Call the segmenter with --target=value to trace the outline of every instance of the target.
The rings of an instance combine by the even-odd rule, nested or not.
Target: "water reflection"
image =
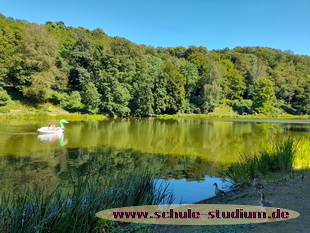
[[[45,142],[52,143],[59,142],[59,145],[63,147],[64,146],[68,143],[68,139],[66,139],[64,138],[64,134],[40,134],[39,133],[38,138],[41,142]]]
[[[180,204],[178,203],[186,204],[190,204],[198,202],[211,197],[215,195],[214,190],[215,190],[213,184],[217,183],[220,189],[224,191],[228,191],[231,186],[231,181],[216,177],[206,176],[205,175],[204,180],[200,181],[189,181],[185,179],[177,180],[157,180],[157,188],[159,188],[162,183],[160,182],[162,181],[164,185],[169,185],[174,194],[175,198],[173,204]]]
[[[292,126],[290,127],[285,127],[284,130],[288,131],[303,132],[310,132],[310,128],[308,127],[309,128],[305,127],[295,127],[297,126],[293,127]]]
[[[218,175],[218,172],[224,168],[219,165],[205,160],[195,158],[175,156],[168,156],[149,154],[143,154],[130,150],[121,150],[102,148],[82,148],[78,149],[58,149],[51,151],[44,151],[38,152],[33,156],[18,157],[14,156],[4,156],[0,157],[0,182],[2,185],[2,191],[19,192],[23,192],[28,189],[34,190],[38,187],[42,186],[46,189],[51,190],[56,187],[59,182],[66,183],[72,183],[79,177],[87,175],[96,176],[99,174],[102,179],[109,180],[115,176],[121,179],[129,174],[135,174],[144,171],[153,176],[154,178],[164,180],[175,180],[186,181],[191,183],[205,180],[206,174],[214,176]]]
[[[49,123],[45,121],[14,121],[0,122],[0,131],[5,133],[0,133],[0,175],[1,191],[23,192],[28,189],[36,189],[39,185],[51,190],[61,182],[74,182],[76,178],[88,174],[99,175],[104,179],[108,180],[113,176],[122,177],[145,170],[157,179],[166,180],[175,186],[176,195],[182,191],[181,195],[201,193],[199,197],[189,197],[183,196],[183,201],[202,199],[214,194],[214,180],[210,182],[210,176],[219,176],[219,172],[239,160],[240,154],[250,155],[258,151],[269,149],[277,143],[285,140],[290,137],[300,140],[298,148],[304,148],[304,157],[298,157],[296,164],[300,167],[309,165],[309,124],[277,124],[270,122],[255,125],[251,122],[229,122],[201,119],[174,119],[170,120],[148,119],[119,119],[115,120],[78,122],[70,122],[64,135],[41,135],[33,134],[33,130]],[[300,128],[303,130],[285,130],[288,129]],[[192,192],[188,190],[196,190]]]
[[[124,150],[129,149],[141,152],[143,154],[159,154],[175,156],[188,156],[207,159],[217,163],[225,164],[227,165],[238,161],[240,154],[250,154],[262,150],[271,149],[275,143],[284,141],[289,137],[310,139],[308,132],[302,131],[286,131],[284,127],[294,127],[294,123],[286,125],[269,122],[262,124],[254,124],[250,122],[223,121],[219,121],[203,119],[174,119],[170,120],[150,119],[118,119],[114,120],[79,122],[71,122],[66,129],[65,137],[70,142],[64,146],[69,149],[80,148],[88,148],[101,146]],[[35,154],[36,151],[55,149],[57,148],[56,144],[52,143],[48,146],[44,143],[38,143],[37,136],[33,135],[13,135],[5,134],[0,136],[0,156],[9,154],[21,156]],[[40,126],[49,123],[44,121],[22,122],[9,121],[9,122],[0,122],[0,126],[1,130],[12,133],[21,132],[32,132]],[[300,127],[309,128],[309,124],[300,124]]]

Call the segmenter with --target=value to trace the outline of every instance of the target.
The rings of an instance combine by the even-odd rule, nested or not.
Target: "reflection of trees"
[[[76,134],[76,129],[71,141],[69,137],[71,147],[86,147],[100,145],[108,145],[116,148],[131,149],[144,153],[163,154],[199,157],[205,157],[205,159],[223,163],[228,163],[237,159],[239,155],[239,144],[242,148],[243,140],[239,135],[236,137],[236,133],[242,135],[244,131],[253,134],[252,127],[244,124],[241,128],[233,127],[234,123],[228,122],[216,122],[197,119],[161,120],[154,119],[150,120],[144,119],[121,119],[121,120],[101,122],[101,126],[98,131],[84,127],[80,134]]]
[[[198,158],[185,157],[141,154],[131,150],[120,150],[101,148],[85,148],[83,149],[57,150],[46,152],[40,152],[46,155],[38,155],[35,157],[1,157],[0,168],[0,180],[2,184],[3,190],[13,190],[20,192],[29,188],[33,190],[40,186],[50,190],[54,188],[59,182],[71,183],[79,177],[87,175],[96,176],[100,175],[103,179],[108,180],[112,177],[124,178],[133,173],[145,172],[157,178],[174,179],[202,180],[207,175],[216,175],[221,168],[217,165]]]
[[[69,162],[70,166],[69,169],[73,175],[79,175],[87,173],[94,174],[99,174],[108,177],[112,175],[120,176],[141,171],[146,171],[158,178],[168,178],[181,179],[185,178],[192,179],[203,179],[207,174],[212,175],[217,174],[218,166],[201,159],[197,158],[174,156],[151,155],[138,153],[131,150],[125,150],[125,151],[109,149],[97,149],[90,150],[88,149],[70,150],[68,155],[70,159]]]
[[[58,182],[57,171],[57,166],[52,162],[59,161],[59,158],[54,157],[54,161],[48,162],[48,160],[28,157],[20,157],[8,156],[6,157],[0,157],[0,175],[1,191],[7,192],[8,190],[13,191],[20,192],[27,189],[34,190],[38,188],[44,187],[48,190],[52,189],[56,186]],[[52,154],[49,152],[45,152],[45,154]],[[61,158],[65,160],[65,157]]]
[[[249,122],[230,122],[217,120],[217,121],[206,119],[171,119],[167,120],[155,119],[126,119],[121,119],[100,121],[72,122],[68,125],[65,134],[65,139],[68,139],[67,148],[88,148],[102,146],[125,150],[130,149],[141,152],[143,154],[157,154],[182,156],[201,157],[206,160],[227,165],[236,162],[241,154],[250,154],[263,149],[269,149],[275,143],[279,141],[284,141],[288,136],[299,137],[308,137],[304,132],[282,130],[289,127],[282,124],[265,123],[261,124],[256,124]],[[4,144],[5,150],[0,153],[5,155],[9,154],[23,156],[28,154],[33,156],[34,152],[58,148],[58,145],[52,144],[40,143],[35,135],[1,135],[2,139],[0,144]],[[43,125],[38,123],[31,128],[36,128]]]
[[[291,131],[287,130],[288,125],[268,123],[256,124],[249,122],[235,122],[215,121],[203,119],[173,119],[169,120],[149,119],[118,119],[116,120],[80,122],[70,122],[65,135],[69,142],[66,149],[60,148],[57,143],[53,144],[43,143],[38,140],[36,135],[1,135],[0,148],[6,148],[0,153],[6,155],[12,155],[11,157],[5,156],[0,157],[0,181],[4,190],[9,189],[23,190],[27,186],[35,188],[39,183],[49,188],[56,185],[60,181],[68,181],[72,178],[81,176],[87,173],[98,174],[108,179],[112,175],[122,176],[135,172],[147,170],[150,174],[155,175],[159,178],[176,179],[201,180],[206,175],[216,175],[219,170],[234,162],[238,161],[240,154],[250,155],[258,151],[269,149],[276,143],[285,141],[288,137],[304,139],[310,141],[308,132]],[[37,123],[27,130],[39,127],[43,123]],[[306,159],[298,159],[298,166],[301,166]],[[17,127],[23,129],[22,124]]]

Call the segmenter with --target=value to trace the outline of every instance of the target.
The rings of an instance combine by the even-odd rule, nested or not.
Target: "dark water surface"
[[[0,121],[0,180],[2,191],[22,192],[26,189],[34,189],[41,186],[52,189],[60,182],[69,182],[72,178],[89,174],[99,175],[107,178],[114,175],[124,175],[145,170],[152,174],[158,179],[169,183],[175,192],[177,201],[181,200],[186,203],[191,203],[212,196],[214,192],[213,182],[217,182],[221,188],[225,189],[229,183],[218,177],[219,172],[231,164],[237,162],[241,154],[251,155],[257,151],[271,149],[274,144],[283,141],[290,136],[304,143],[310,142],[310,121],[306,120],[298,121],[271,121],[232,121],[204,119],[171,119],[167,120],[155,119],[117,119],[115,120],[70,122],[66,127],[64,135],[37,135],[36,130],[42,126],[46,126],[51,122],[45,121]],[[299,167],[305,164],[310,159],[304,158],[299,160]]]

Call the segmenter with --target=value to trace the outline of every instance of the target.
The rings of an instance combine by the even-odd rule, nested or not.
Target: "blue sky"
[[[233,48],[237,46],[256,46],[269,47],[284,50],[292,50],[295,54],[310,55],[310,0],[151,0],[88,0],[84,1],[74,0],[55,0],[51,1],[41,0],[0,0],[0,13],[6,16],[42,24],[48,21],[64,21],[67,26],[80,26],[90,29],[102,28],[110,36],[124,37],[138,44],[167,47],[201,45],[206,47],[210,50],[214,49]]]

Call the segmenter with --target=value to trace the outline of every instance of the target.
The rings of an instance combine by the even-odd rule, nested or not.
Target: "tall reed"
[[[154,180],[148,174],[135,174],[123,179],[119,179],[115,177],[108,181],[99,177],[95,178],[89,177],[79,178],[77,182],[71,187],[59,186],[51,193],[47,194],[42,190],[38,190],[34,194],[29,192],[17,195],[9,194],[0,197],[0,232],[100,232],[107,232],[113,230],[107,228],[119,228],[121,223],[108,224],[95,216],[96,212],[106,209],[125,206],[146,205],[152,205],[164,203],[172,203],[173,197],[167,186],[156,189]]]
[[[245,155],[241,155],[241,158],[239,162],[230,166],[223,174],[225,176],[230,178],[236,183],[240,183],[252,180],[255,176],[262,174],[266,174],[270,172],[283,171],[288,171],[292,169],[295,157],[296,151],[296,143],[293,139],[289,138],[285,142],[278,144],[274,147],[273,151],[262,151],[258,153],[251,156]]]

